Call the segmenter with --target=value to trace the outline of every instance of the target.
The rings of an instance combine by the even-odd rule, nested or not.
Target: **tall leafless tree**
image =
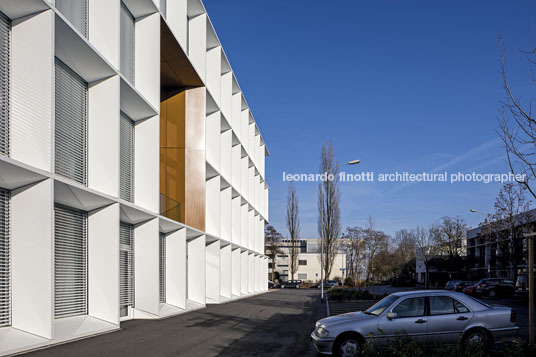
[[[345,232],[342,236],[342,245],[347,256],[347,276],[357,280],[359,273],[364,270],[364,257],[365,249],[364,230],[358,226],[353,227],[347,227]]]
[[[439,250],[439,246],[437,243],[437,227],[432,226],[427,229],[420,227],[415,228],[414,232],[416,241],[417,251],[417,256],[423,259],[423,262],[425,266],[425,286],[428,287],[430,283],[429,273],[430,263],[431,259],[438,254]]]
[[[291,280],[294,280],[294,274],[298,271],[299,239],[300,230],[299,209],[298,197],[293,182],[291,181],[288,187],[286,218],[286,223],[289,234],[290,241],[289,256],[289,268],[291,275]]]
[[[518,183],[524,186],[533,197],[536,198],[536,187],[534,186],[536,178],[536,117],[533,115],[534,111],[535,101],[533,97],[527,101],[523,102],[515,96],[508,81],[505,56],[505,49],[502,37],[500,37],[499,41],[501,53],[501,70],[503,85],[505,93],[505,99],[501,105],[499,111],[499,128],[498,132],[504,144],[508,163],[512,173],[525,175],[524,179],[520,180],[516,179]],[[536,85],[536,79],[534,69],[536,62],[536,48],[533,41],[531,33],[529,29],[530,37],[530,48],[526,51],[522,51],[526,56],[531,72],[531,77],[532,83]]]
[[[271,274],[273,283],[275,281],[275,263],[277,254],[283,253],[280,246],[283,236],[271,225],[265,225],[265,253],[269,258],[271,260],[272,268]]]
[[[317,229],[324,248],[324,252],[322,264],[325,278],[329,279],[332,269],[335,257],[339,248],[339,237],[341,229],[340,218],[340,196],[338,176],[338,168],[335,161],[334,150],[331,141],[326,145],[322,145],[320,168],[320,173],[325,176],[323,181],[319,184],[318,195],[318,214]]]
[[[372,278],[374,267],[375,257],[387,240],[387,236],[384,232],[378,231],[375,229],[372,217],[369,216],[368,223],[367,227],[365,228],[364,237],[365,258],[367,266],[366,279],[368,281]]]

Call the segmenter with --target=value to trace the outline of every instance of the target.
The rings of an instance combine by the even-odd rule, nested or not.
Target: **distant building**
[[[320,280],[321,276],[321,249],[320,238],[313,238],[309,239],[301,239],[296,242],[298,250],[298,269],[293,278],[308,282],[315,282]],[[275,261],[275,271],[278,272],[281,281],[286,281],[291,279],[290,268],[290,250],[292,246],[290,240],[283,240],[280,245],[281,253],[277,254]],[[346,270],[346,254],[341,251],[335,257],[331,275],[324,279],[329,280],[338,277],[344,278]],[[271,274],[273,264],[269,261],[269,274]]]

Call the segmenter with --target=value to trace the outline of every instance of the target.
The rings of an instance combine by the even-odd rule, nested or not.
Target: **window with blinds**
[[[0,154],[9,155],[9,126],[10,122],[9,107],[10,97],[9,99],[10,76],[10,35],[11,21],[6,15],[0,12]]]
[[[10,208],[9,204],[10,200],[10,195],[9,191],[0,188],[0,327],[10,325],[11,315],[11,300],[10,277]]]
[[[120,114],[120,198],[133,203],[134,181],[134,122],[122,112]]]
[[[160,300],[161,304],[166,302],[166,272],[165,274],[166,266],[166,237],[164,233],[160,233],[159,242],[159,274]]]
[[[86,82],[63,62],[56,57],[55,64],[55,166],[56,173],[65,176],[85,185],[87,182],[87,105],[88,87]]]
[[[58,205],[55,205],[55,214],[54,267],[55,270],[54,279],[55,294],[54,299],[55,303],[54,308],[54,313],[56,318],[66,317],[87,314],[87,213],[82,211],[77,210]]]
[[[133,225],[122,222],[120,224],[120,300],[120,306],[121,316],[126,316],[128,313],[128,306],[134,307],[134,256]]]
[[[120,31],[120,37],[121,41],[120,46],[120,70],[127,80],[134,84],[134,71],[135,53],[134,49],[135,47],[135,19],[123,2],[121,2]]]
[[[88,36],[88,0],[55,0],[55,6],[73,25],[76,28],[86,37]]]

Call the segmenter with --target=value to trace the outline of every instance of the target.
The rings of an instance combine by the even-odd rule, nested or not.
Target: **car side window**
[[[393,308],[392,312],[396,313],[398,318],[424,316],[425,314],[425,297],[419,297],[417,298],[409,298],[402,301],[397,306]]]
[[[441,315],[445,314],[466,313],[469,311],[465,305],[454,299],[450,297],[446,296],[429,296],[430,308],[430,315]]]

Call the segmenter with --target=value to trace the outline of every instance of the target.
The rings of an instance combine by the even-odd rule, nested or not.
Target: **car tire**
[[[334,357],[357,357],[363,355],[363,351],[364,341],[363,337],[356,333],[345,333],[339,336],[338,336],[334,343],[332,353]]]
[[[494,289],[490,289],[488,293],[488,296],[493,298],[494,297],[496,296],[496,293]]]
[[[462,341],[463,345],[467,348],[474,349],[480,349],[484,352],[488,351],[489,347],[490,347],[492,342],[492,338],[489,332],[482,328],[473,328],[465,333]]]

